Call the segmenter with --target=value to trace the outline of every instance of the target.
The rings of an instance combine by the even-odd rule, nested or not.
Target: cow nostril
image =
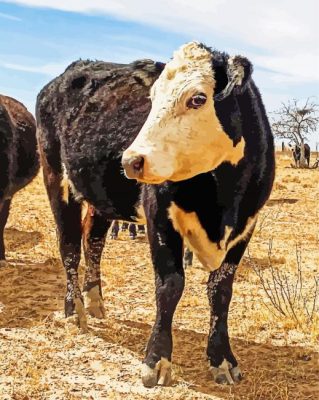
[[[140,172],[143,168],[144,164],[144,158],[141,156],[137,157],[136,157],[134,161],[132,163],[133,170],[136,172]]]

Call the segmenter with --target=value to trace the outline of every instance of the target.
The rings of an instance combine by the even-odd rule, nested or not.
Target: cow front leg
[[[106,235],[111,223],[111,222],[101,215],[99,215],[93,207],[89,205],[87,213],[83,221],[82,227],[83,231],[83,244],[86,267],[83,290],[86,310],[93,316],[97,318],[103,318],[105,314],[102,295],[100,265],[102,252],[105,244]]]
[[[153,387],[157,384],[164,385],[168,385],[171,379],[172,333],[172,320],[177,305],[181,297],[184,287],[184,272],[182,263],[183,245],[181,238],[165,215],[152,214],[148,220],[147,228],[155,274],[156,310],[156,318],[147,347],[142,369],[142,380],[145,387]]]
[[[229,307],[232,295],[232,289],[235,273],[241,258],[244,252],[248,241],[239,243],[229,251],[223,263],[220,268],[210,273],[207,287],[209,301],[211,310],[210,323],[210,329],[208,341],[207,354],[210,368],[212,372],[215,382],[221,384],[232,384],[241,380],[242,376],[238,363],[231,349],[228,332],[228,315]]]
[[[6,199],[8,200],[4,200],[0,201],[0,267],[4,267],[8,265],[7,264],[5,257],[4,233],[4,229],[8,219],[11,201],[11,199]]]

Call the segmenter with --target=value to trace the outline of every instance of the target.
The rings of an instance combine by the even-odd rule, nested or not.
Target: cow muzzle
[[[141,155],[133,153],[128,153],[130,154],[123,154],[122,159],[122,166],[123,166],[126,177],[130,179],[135,179],[140,180],[143,176],[144,165],[145,159],[143,155]]]

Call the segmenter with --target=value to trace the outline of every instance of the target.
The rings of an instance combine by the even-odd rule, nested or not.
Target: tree
[[[318,109],[319,106],[308,97],[304,105],[299,105],[299,100],[294,99],[286,104],[282,102],[282,107],[272,113],[274,114],[272,127],[274,135],[279,138],[288,139],[296,145],[300,147],[301,152],[300,161],[300,166],[305,168],[306,164],[305,159],[304,144],[310,134],[316,131],[317,126],[319,122]]]

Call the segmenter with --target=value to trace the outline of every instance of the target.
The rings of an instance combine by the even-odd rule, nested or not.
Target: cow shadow
[[[38,244],[43,238],[43,234],[37,231],[32,231],[30,232],[26,231],[22,231],[15,228],[11,227],[5,229],[4,234],[5,245],[7,250],[15,252],[21,248],[28,250],[32,248]]]
[[[241,370],[244,374],[244,380],[234,386],[225,386],[217,385],[213,380],[207,364],[206,354],[207,334],[191,330],[178,328],[173,330],[174,347],[173,354],[173,366],[174,376],[173,385],[186,385],[196,392],[208,395],[214,395],[229,399],[284,399],[283,394],[291,391],[300,392],[298,398],[315,398],[316,375],[319,371],[317,355],[313,352],[305,352],[304,348],[288,346],[276,346],[269,344],[262,344],[237,338],[232,338],[232,347],[240,363]],[[108,343],[121,345],[137,355],[139,359],[143,359],[148,338],[151,332],[151,326],[146,323],[126,319],[122,320],[116,319],[112,321],[101,322],[94,324],[91,332]]]
[[[286,204],[294,204],[299,201],[299,199],[291,198],[281,198],[279,199],[271,199],[267,201],[266,205],[271,207],[272,206]]]
[[[0,268],[1,293],[0,300],[1,311],[0,318],[0,327],[10,328],[17,327],[22,327],[27,328],[36,324],[44,319],[49,314],[57,310],[62,310],[65,287],[63,268],[60,262],[54,258],[50,258],[40,263],[35,263],[26,258],[20,259],[7,257],[8,266]]]
[[[306,399],[315,398],[315,389],[317,382],[318,364],[314,354],[310,352],[306,354],[304,348],[288,346],[277,347],[271,344],[258,343],[240,338],[232,338],[233,349],[239,360],[245,379],[239,384],[232,387],[225,387],[215,384],[207,367],[205,352],[208,334],[178,326],[173,330],[174,346],[173,356],[174,376],[173,385],[186,385],[194,391],[206,395],[214,395],[229,399],[285,399],[294,397],[284,397],[284,393],[293,393],[297,395],[293,398]],[[49,259],[42,263],[35,263],[24,261],[0,270],[1,288],[0,306],[4,306],[0,312],[0,327],[10,328],[15,327],[29,328],[43,322],[47,318],[55,312],[63,310],[65,287],[64,272],[60,260]],[[145,348],[151,331],[151,324],[143,322],[143,316],[132,319],[127,315],[120,317],[114,317],[111,313],[103,320],[89,318],[89,334],[97,336],[107,344],[111,343],[117,346],[121,346],[134,354],[138,359],[142,360],[145,352]]]

